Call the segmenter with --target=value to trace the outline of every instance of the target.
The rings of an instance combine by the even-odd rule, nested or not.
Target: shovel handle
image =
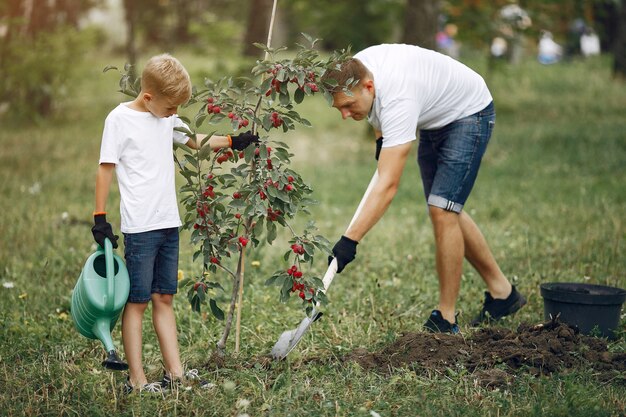
[[[378,171],[376,170],[372,177],[366,190],[352,218],[346,231],[350,229],[350,228],[359,216],[365,203],[371,192],[377,182],[378,178]],[[324,285],[323,293],[325,293],[328,289],[332,282],[337,271],[338,267],[336,258],[333,258],[322,280]]]

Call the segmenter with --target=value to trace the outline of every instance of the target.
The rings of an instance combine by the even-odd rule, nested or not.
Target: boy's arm
[[[115,167],[114,163],[101,163],[98,168],[96,179],[96,190],[94,218],[94,225],[92,228],[92,232],[94,239],[100,246],[104,248],[104,244],[105,238],[109,238],[114,248],[118,248],[117,239],[119,237],[113,234],[111,225],[106,220],[106,204]]]
[[[94,213],[101,213],[106,212],[106,204],[115,167],[115,164],[111,163],[100,163],[98,169],[96,178],[95,203],[95,209]]]
[[[214,135],[209,138],[208,143],[211,149],[230,148],[237,150],[242,150],[252,143],[257,143],[259,138],[255,135],[249,132],[247,132],[236,136],[226,135],[228,136]],[[187,141],[186,145],[193,149],[199,149],[202,142],[208,135],[198,134],[195,141],[192,137]]]
[[[227,136],[212,135],[208,141],[209,146],[213,149],[223,148],[230,147],[230,142]],[[196,140],[190,137],[186,144],[190,148],[195,149],[199,149],[202,142],[208,135],[202,134],[196,134]]]

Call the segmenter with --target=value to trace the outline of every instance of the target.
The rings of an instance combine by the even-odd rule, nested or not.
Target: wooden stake
[[[244,272],[245,247],[242,247],[237,273],[239,277],[239,284],[238,295],[237,310],[235,336],[235,353],[239,353],[240,347],[241,318],[242,314],[243,304]],[[272,35],[278,0],[274,0],[272,10],[266,46],[269,48],[271,47]],[[264,59],[267,60],[268,56],[268,52],[266,50]],[[256,132],[256,127],[253,131]]]

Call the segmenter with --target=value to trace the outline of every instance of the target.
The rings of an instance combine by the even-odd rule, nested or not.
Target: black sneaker
[[[487,322],[494,322],[506,316],[514,314],[526,304],[526,300],[524,296],[519,293],[513,284],[511,294],[505,299],[494,299],[488,291],[485,292],[485,300],[481,311],[477,317],[471,322],[471,326],[477,326],[482,323]]]
[[[455,323],[451,323],[444,318],[439,310],[433,310],[430,316],[424,325],[425,329],[431,332],[436,333],[446,333],[457,334],[461,332],[456,322]]]

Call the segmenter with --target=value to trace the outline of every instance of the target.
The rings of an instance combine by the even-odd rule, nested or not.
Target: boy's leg
[[[160,294],[154,293],[152,296],[153,309],[152,316],[154,328],[158,338],[166,372],[175,379],[183,376],[183,370],[179,354],[175,316],[173,309],[173,294]]]
[[[125,354],[129,367],[129,376],[131,385],[139,387],[148,383],[143,369],[142,360],[142,325],[143,315],[148,303],[134,303],[130,302],[125,305],[122,317],[122,336]]]
[[[179,354],[175,316],[173,308],[173,297],[177,290],[179,239],[178,228],[162,229],[163,241],[159,248],[154,268],[154,279],[151,291],[151,298],[153,305],[153,325],[159,341],[161,353],[163,358],[166,374],[175,379],[183,377],[183,370]]]

